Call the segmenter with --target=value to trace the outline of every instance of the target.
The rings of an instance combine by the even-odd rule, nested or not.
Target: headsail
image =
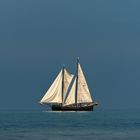
[[[89,89],[84,75],[82,69],[80,65],[80,63],[78,63],[78,78],[77,93],[77,103],[86,103],[93,102],[91,97]]]
[[[41,104],[48,103],[48,104],[51,103],[51,104],[56,103],[64,103],[65,98],[70,84],[74,76],[75,75],[70,74],[66,69],[65,67],[63,72],[62,69],[60,72],[53,83],[44,96],[41,100],[40,102]],[[63,97],[62,94],[62,90],[63,92]],[[63,83],[63,86],[62,85]],[[63,88],[63,91],[62,89]]]
[[[41,104],[48,103],[62,103],[62,69],[56,78],[53,83],[44,96],[41,100],[40,102]]]

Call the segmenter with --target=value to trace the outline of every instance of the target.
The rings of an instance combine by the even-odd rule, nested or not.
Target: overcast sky
[[[24,109],[37,110],[42,109],[38,103],[47,90],[64,63],[71,73],[76,73],[76,67],[75,63],[78,56],[80,57],[80,61],[86,76],[87,81],[93,98],[100,103],[99,109],[140,109],[140,7],[140,0],[90,0],[86,1],[80,0],[31,0],[1,0],[0,3],[0,110],[11,110]]]

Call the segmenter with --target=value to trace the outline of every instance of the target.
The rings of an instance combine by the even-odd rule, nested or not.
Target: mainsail
[[[65,101],[64,105],[71,105],[77,103],[77,104],[82,103],[89,103],[93,102],[91,97],[89,89],[84,75],[82,69],[79,62],[78,64],[77,62],[77,78],[75,79],[70,91],[68,96]],[[77,91],[77,95],[76,93]]]
[[[66,69],[67,68],[63,68],[58,75],[51,86],[48,90],[44,96],[41,100],[40,103],[43,104],[48,103],[46,104],[52,103],[50,104],[57,103],[64,103],[64,102],[66,95],[67,92],[70,84],[72,80],[74,75],[70,74]]]
[[[91,97],[89,89],[84,75],[82,69],[80,65],[80,63],[78,63],[78,76],[77,91],[77,103],[89,103],[93,102]]]

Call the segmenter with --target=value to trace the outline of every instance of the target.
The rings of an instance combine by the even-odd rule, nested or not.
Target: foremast
[[[77,102],[78,92],[78,67],[79,61],[79,57],[78,56],[77,61],[76,65],[77,63],[76,76],[76,81],[75,94],[75,102],[76,106],[78,106]]]
[[[52,84],[43,97],[40,102],[40,104],[52,104],[50,105],[56,104],[63,105],[65,100],[68,89],[72,80],[74,76],[73,74],[69,73],[66,69],[64,65],[63,66],[63,67]]]
[[[64,99],[64,77],[65,73],[64,75],[65,70],[64,72],[65,66],[63,63],[62,72],[62,104],[61,105],[63,106],[64,101],[63,103]]]

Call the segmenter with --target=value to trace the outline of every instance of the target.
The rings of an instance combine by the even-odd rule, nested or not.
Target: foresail
[[[78,66],[78,84],[77,99],[77,103],[87,103],[92,102],[92,100],[88,86],[84,75],[81,67],[79,63]]]
[[[72,80],[74,76],[75,75],[70,74],[65,68],[64,70],[64,84],[63,89],[64,87],[63,92],[63,103],[64,103],[66,96],[68,90]]]
[[[44,96],[41,100],[40,102],[41,104],[46,103],[62,103],[62,69],[56,78],[53,83]]]
[[[66,99],[64,104],[65,106],[68,105],[75,104],[75,95],[76,81],[76,77],[69,93],[67,98]]]

